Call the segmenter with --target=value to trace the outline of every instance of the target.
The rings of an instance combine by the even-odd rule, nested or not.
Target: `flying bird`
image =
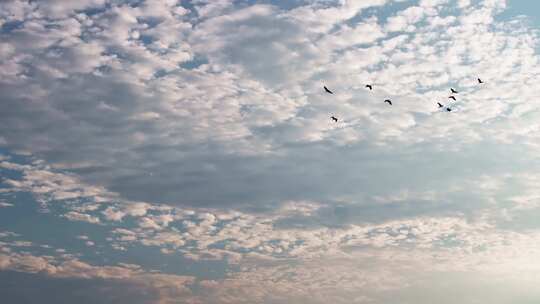
[[[369,90],[372,90],[372,85],[368,84],[364,87],[371,89]]]
[[[437,105],[438,103],[439,108],[445,107],[440,103],[438,101]]]
[[[454,94],[457,94],[459,92],[455,90],[456,89],[451,88],[451,92]]]
[[[479,78],[477,79],[479,84],[485,83]]]
[[[331,119],[335,122],[338,122],[338,119],[336,117],[332,116],[331,115]]]
[[[384,102],[390,104],[388,105],[392,105],[392,101],[388,99],[384,100]]]
[[[456,101],[456,98],[454,96],[450,96],[447,98],[454,99],[452,100]]]
[[[450,112],[453,110],[449,107],[448,107],[445,109],[449,112]]]
[[[324,87],[325,91],[330,94],[333,94],[333,92],[329,90],[325,85]]]

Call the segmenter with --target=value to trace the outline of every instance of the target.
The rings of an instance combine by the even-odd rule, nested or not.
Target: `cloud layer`
[[[2,122],[2,142],[12,150],[35,154],[57,168],[71,169],[86,181],[120,193],[123,197],[179,205],[226,205],[292,199],[328,199],[341,193],[359,199],[359,193],[326,185],[330,179],[338,178],[336,184],[355,181],[364,193],[372,188],[355,173],[342,173],[352,165],[380,181],[386,179],[386,172],[378,173],[365,161],[387,163],[388,171],[408,172],[419,164],[403,165],[409,154],[419,150],[433,159],[444,156],[441,151],[461,151],[467,147],[519,143],[525,150],[534,145],[537,107],[527,101],[539,95],[531,81],[537,73],[536,35],[519,20],[494,22],[495,15],[505,8],[504,2],[422,2],[385,17],[379,13],[386,1],[375,1],[331,6],[315,3],[287,10],[268,3],[237,8],[230,3],[198,4],[186,9],[174,1],[131,3],[82,2],[71,8],[57,1],[47,5],[18,1],[2,3]],[[435,102],[449,103],[449,85],[461,91],[452,113],[439,112]],[[330,98],[320,89],[324,83],[338,93]],[[382,100],[389,97],[395,101],[392,108],[385,107]],[[330,114],[340,117],[339,124],[328,124]],[[374,92],[365,91],[365,83],[374,83]],[[478,87],[476,77],[482,77],[487,84]],[[249,180],[251,192],[242,190]],[[349,154],[339,162],[336,155]]]
[[[0,211],[8,214],[0,236],[0,270],[19,273],[21,282],[53,280],[59,286],[72,279],[102,291],[102,281],[118,284],[120,290],[144,290],[126,295],[145,303],[394,303],[397,296],[407,303],[431,303],[435,297],[452,299],[447,290],[460,290],[463,303],[505,303],[523,294],[522,302],[540,299],[532,290],[537,284],[539,227],[535,220],[540,213],[538,145],[538,89],[534,81],[539,74],[537,30],[530,28],[525,18],[500,19],[507,6],[506,1],[395,0],[290,2],[176,1],[18,1],[0,2]],[[64,247],[39,241],[32,231],[20,232],[19,215],[38,213],[45,220],[77,228]],[[176,258],[196,270],[169,271]],[[127,257],[155,253],[136,265]],[[452,108],[452,112],[440,111],[437,102]],[[456,101],[449,99],[451,87],[457,90]],[[117,294],[103,292],[103,302]],[[336,93],[325,94],[323,84]],[[388,97],[393,106],[382,103]]]

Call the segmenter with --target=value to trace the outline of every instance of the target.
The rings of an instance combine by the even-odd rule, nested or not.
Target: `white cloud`
[[[67,213],[62,216],[72,221],[81,221],[96,224],[100,223],[100,219],[97,217],[88,214],[80,213],[73,211],[71,211]]]
[[[14,205],[10,203],[0,201],[0,207],[13,207]]]
[[[25,9],[9,8],[27,25],[4,34],[2,58],[14,73],[5,83],[7,107],[18,114],[10,116],[4,137],[11,148],[30,151],[51,160],[51,155],[66,155],[51,164],[57,168],[79,168],[84,181],[101,185],[137,200],[188,204],[182,199],[189,190],[198,202],[208,200],[202,186],[185,189],[174,186],[193,169],[167,170],[172,166],[199,162],[207,144],[217,146],[201,167],[201,172],[226,171],[218,160],[235,155],[258,155],[257,163],[279,154],[289,162],[293,153],[310,153],[306,145],[329,144],[335,147],[368,145],[375,154],[413,144],[443,145],[446,150],[459,149],[460,145],[477,143],[483,138],[506,142],[516,139],[516,134],[532,134],[535,125],[515,125],[505,113],[513,109],[522,116],[536,112],[534,105],[525,106],[513,96],[531,99],[538,93],[533,87],[511,89],[536,69],[535,34],[526,28],[506,25],[492,28],[486,22],[505,6],[491,1],[465,9],[461,15],[442,17],[437,12],[453,4],[428,0],[395,13],[382,28],[394,22],[401,28],[416,27],[415,32],[395,37],[384,32],[376,17],[358,18],[366,8],[383,6],[386,1],[345,2],[334,5],[318,3],[299,6],[290,11],[272,5],[257,5],[236,9],[226,1],[218,3],[196,3],[201,19],[195,20],[175,4],[162,2],[132,6],[116,4],[94,14],[71,14],[82,7],[102,7],[102,3],[85,2],[76,7],[53,5],[47,13],[44,7],[22,2]],[[455,85],[461,92],[450,116],[437,112],[435,100],[446,101],[447,92],[440,88]],[[49,127],[47,139],[33,131],[46,126],[52,121],[60,121],[64,127]],[[336,90],[335,96],[320,96],[323,81]],[[485,78],[490,89],[474,86],[477,73]],[[327,123],[330,114],[339,116],[342,122],[337,127]],[[380,105],[387,96],[395,101],[392,109]],[[374,92],[366,92],[363,85],[368,82],[376,84]],[[65,80],[54,87],[47,86],[57,76]],[[164,191],[144,192],[141,185],[147,185]],[[492,124],[499,132],[481,128],[479,124]],[[203,173],[204,186],[216,174]],[[55,16],[55,20],[42,19],[38,12]],[[30,101],[33,107],[21,107],[21,98]],[[460,138],[452,142],[441,142],[440,138]],[[123,159],[119,151],[130,151],[129,157]],[[505,75],[507,82],[501,83],[496,75]],[[73,198],[73,193],[58,193],[65,198]],[[183,68],[181,64],[195,64],[193,69]],[[121,220],[120,208],[112,218]],[[233,178],[233,188],[243,184]],[[280,31],[267,30],[271,24]],[[63,41],[55,47],[50,41]],[[502,126],[514,125],[511,130]]]
[[[57,260],[51,257],[36,256],[28,254],[15,254],[13,253],[8,255],[4,254],[0,254],[0,269],[31,273],[40,273],[51,277],[58,278],[98,279],[105,280],[120,281],[131,283],[152,293],[156,293],[155,300],[156,303],[171,303],[181,298],[189,299],[194,297],[189,286],[194,283],[195,278],[187,276],[182,276],[159,273],[145,272],[140,266],[131,264],[120,264],[117,266],[94,266],[76,259]]]

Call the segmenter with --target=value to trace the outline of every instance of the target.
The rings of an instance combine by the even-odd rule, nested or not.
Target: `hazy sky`
[[[312,1],[146,0],[0,1],[0,283],[1,303],[235,303],[522,304],[540,303],[540,119],[539,4],[532,1],[404,0]],[[450,113],[436,106],[439,102],[453,109]],[[324,92],[323,85],[334,91],[333,96]]]

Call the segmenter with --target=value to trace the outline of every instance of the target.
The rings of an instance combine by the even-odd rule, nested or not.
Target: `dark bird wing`
[[[450,96],[447,98],[454,99],[452,100],[456,101],[456,98],[454,96]]]
[[[443,107],[443,105],[442,104],[438,102],[437,105],[438,103],[439,108]]]
[[[391,100],[390,100],[386,99],[388,100],[383,101],[389,104],[389,105],[393,105],[392,104]]]
[[[325,85],[324,87],[325,91],[330,94],[333,94],[333,92],[329,90]]]
[[[451,92],[455,94],[459,93],[457,92],[459,91],[457,91],[452,88],[451,87]]]
[[[479,78],[478,77],[478,82],[481,83],[483,83],[483,81]]]
[[[365,87],[370,89],[371,91],[372,89],[372,85],[368,85],[370,84],[366,85]]]
[[[446,110],[449,112],[453,110],[452,109],[448,107]]]

